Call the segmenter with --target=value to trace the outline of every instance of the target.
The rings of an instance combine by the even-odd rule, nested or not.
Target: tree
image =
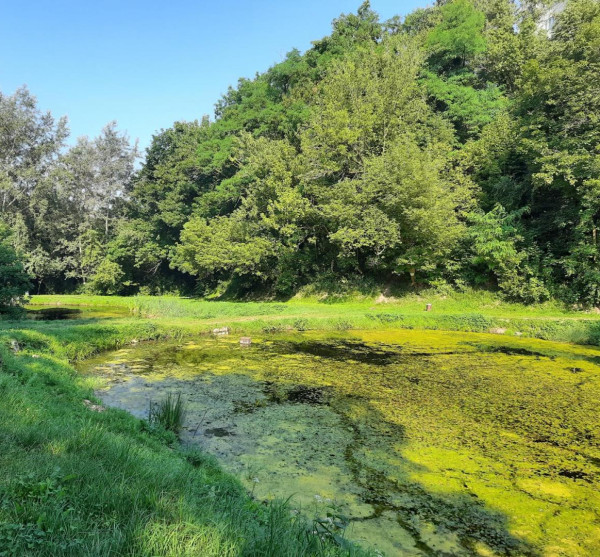
[[[551,37],[538,29],[539,7],[533,2],[518,3],[513,0],[438,0],[432,6],[382,24],[367,1],[355,13],[342,15],[333,22],[332,31],[303,54],[295,50],[264,73],[240,81],[217,102],[214,119],[177,123],[155,135],[139,173],[132,172],[137,149],[111,123],[97,139],[82,138],[66,152],[61,146],[66,134],[64,123],[41,113],[26,89],[0,99],[0,210],[12,229],[11,241],[40,290],[90,289],[102,293],[164,292],[203,291],[221,285],[268,288],[287,294],[321,276],[357,276],[387,280],[395,274],[414,284],[453,279],[500,289],[508,297],[534,302],[553,294],[569,302],[600,305],[598,228],[600,220],[600,93],[598,89],[600,6],[596,0],[570,0],[557,18]]]
[[[491,123],[499,113],[506,109],[507,101],[502,90],[497,84],[486,81],[475,61],[486,52],[485,15],[468,0],[454,0],[443,5],[440,9],[440,21],[428,34],[425,42],[429,55],[428,60],[429,70],[425,74],[425,82],[428,92],[437,111],[443,113],[454,125],[462,142],[477,136],[485,125]]]
[[[427,37],[426,44],[436,65],[445,70],[453,69],[466,66],[468,62],[478,55],[484,52],[486,48],[486,43],[483,33],[485,22],[485,16],[481,11],[477,10],[471,0],[453,0],[440,7],[441,19],[439,24],[434,27]]]
[[[552,263],[553,274],[550,278],[559,287],[554,290],[567,299],[595,305],[600,303],[600,294],[597,287],[598,254],[597,231],[600,220],[600,193],[598,177],[600,166],[597,147],[600,143],[600,94],[597,77],[600,70],[600,59],[597,53],[597,30],[600,26],[600,4],[587,0],[572,0],[558,17],[552,40],[547,40],[547,48],[525,64],[516,99],[515,112],[520,124],[520,148],[522,164],[527,168],[526,185],[528,189],[530,213],[528,227],[534,241]]]
[[[10,233],[6,224],[0,222],[0,313],[12,312],[21,305],[31,286],[28,275],[25,270],[22,262],[17,255],[10,242]]]
[[[369,160],[360,179],[342,181],[333,188],[329,199],[323,206],[323,210],[335,224],[329,239],[341,246],[343,254],[355,256],[362,273],[369,269],[385,269],[397,274],[407,273],[415,284],[417,270],[425,277],[440,274],[465,231],[463,214],[469,203],[469,186],[448,165],[444,144],[431,145],[427,148],[420,148],[414,137],[408,134],[394,140],[383,155]]]
[[[43,113],[38,109],[35,98],[29,92],[26,87],[21,87],[11,97],[0,92],[0,215],[10,223],[11,216],[28,203],[28,198],[39,183],[45,179],[49,170],[53,165],[68,134],[66,118],[61,118],[56,122],[49,112]]]
[[[127,135],[116,130],[116,123],[112,122],[105,127],[99,136],[92,140],[86,137],[79,138],[76,144],[60,158],[58,167],[54,174],[56,193],[61,209],[57,219],[60,226],[59,236],[54,243],[54,248],[61,255],[63,275],[86,283],[102,260],[106,244],[115,236],[118,219],[124,214],[126,197],[131,185],[138,146],[131,145]]]
[[[528,254],[525,248],[524,239],[519,230],[519,219],[526,210],[523,209],[510,214],[500,205],[496,205],[492,210],[485,214],[478,212],[473,212],[469,216],[471,226],[468,230],[468,237],[471,254],[470,263],[474,267],[476,274],[476,281],[486,280],[491,272],[495,279],[500,290],[507,296],[512,299],[527,303],[533,303],[543,301],[549,297],[549,292],[542,282],[528,264]]]
[[[368,157],[382,154],[398,134],[407,129],[414,130],[424,142],[429,135],[444,134],[444,124],[431,113],[425,101],[424,92],[417,79],[424,58],[416,41],[402,36],[389,37],[381,46],[372,44],[351,53],[345,58],[332,63],[328,76],[321,84],[314,99],[310,118],[301,135],[301,146],[307,167],[308,177],[312,180],[335,181],[360,174]],[[426,119],[429,125],[422,125]]]
[[[105,259],[96,267],[93,276],[87,286],[87,290],[93,293],[107,295],[115,295],[120,293],[123,288],[123,279],[125,274],[118,263]]]
[[[104,235],[108,238],[111,224],[118,215],[119,202],[129,190],[133,174],[135,162],[138,156],[137,144],[131,145],[127,135],[118,131],[114,121],[104,127],[100,135],[91,141],[87,137],[79,138],[77,145],[62,160],[71,177],[69,196],[81,203],[88,220],[94,220],[103,222]]]
[[[217,217],[208,222],[200,218],[192,218],[184,227],[181,234],[181,243],[177,246],[172,263],[185,272],[209,279],[213,275],[219,276],[236,275],[240,276],[251,275],[260,278],[270,271],[269,259],[275,260],[276,251],[273,244],[269,239],[254,233],[256,229],[255,225],[244,221],[236,216],[230,217]]]

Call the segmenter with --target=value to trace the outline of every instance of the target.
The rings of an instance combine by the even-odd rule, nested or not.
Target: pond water
[[[217,457],[223,466],[238,476],[258,499],[293,496],[290,504],[310,516],[325,516],[328,511],[350,517],[346,537],[389,555],[600,555],[600,372],[600,350],[528,339],[476,334],[414,331],[355,331],[344,333],[308,333],[254,338],[251,347],[241,347],[237,337],[204,337],[188,343],[146,343],[100,356],[83,364],[81,371],[98,375],[104,387],[98,393],[106,405],[122,408],[145,419],[151,401],[161,400],[168,392],[181,393],[189,408],[181,441],[200,446]]]
[[[26,318],[34,320],[47,320],[51,321],[58,320],[87,319],[99,319],[121,317],[125,317],[129,315],[128,310],[121,307],[102,306],[98,307],[74,306],[51,306],[30,304],[26,306]]]

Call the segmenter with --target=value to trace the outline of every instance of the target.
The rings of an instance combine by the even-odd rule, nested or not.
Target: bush
[[[98,294],[113,295],[119,294],[123,286],[122,280],[124,276],[124,272],[118,263],[105,259],[99,265],[90,283],[86,286],[86,290],[92,293]]]

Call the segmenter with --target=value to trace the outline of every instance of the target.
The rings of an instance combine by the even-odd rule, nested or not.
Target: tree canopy
[[[155,135],[140,167],[135,171],[137,148],[111,123],[94,139],[83,138],[65,150],[66,122],[41,113],[26,88],[0,98],[0,216],[12,227],[12,242],[39,291],[87,290],[104,293],[163,292],[171,291],[200,293],[268,289],[284,296],[322,277],[368,277],[413,285],[447,283],[459,288],[467,284],[496,288],[509,297],[534,302],[551,296],[586,305],[600,305],[600,274],[597,231],[600,214],[600,6],[596,0],[569,0],[549,33],[538,24],[543,11],[536,5],[505,0],[449,0],[382,23],[366,1],[355,14],[342,15],[333,22],[332,32],[303,53],[293,49],[282,62],[250,79],[240,79],[216,104],[214,119],[205,116],[194,122],[179,122]]]

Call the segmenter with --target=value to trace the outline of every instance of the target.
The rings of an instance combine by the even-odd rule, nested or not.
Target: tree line
[[[66,150],[67,123],[39,110],[27,89],[0,96],[0,217],[8,227],[0,239],[4,250],[14,250],[13,274],[19,258],[34,291],[47,292],[238,294],[260,290],[286,297],[307,284],[355,279],[461,289],[472,285],[497,289],[507,298],[531,303],[552,297],[587,306],[600,304],[598,225],[600,205],[600,3],[595,0],[569,0],[550,30],[539,24],[549,9],[540,4],[505,0],[451,0],[382,22],[366,1],[355,14],[342,15],[332,23],[332,32],[303,53],[293,49],[283,61],[251,79],[242,79],[217,102],[214,119],[177,123],[154,136],[140,167],[136,169],[137,147],[111,123],[94,139],[82,138]]]

